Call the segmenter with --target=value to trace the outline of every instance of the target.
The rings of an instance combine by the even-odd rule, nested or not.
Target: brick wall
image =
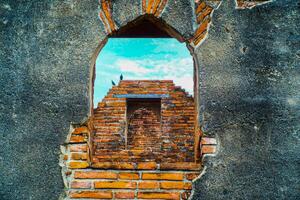
[[[189,95],[182,89],[174,85],[173,81],[121,81],[118,86],[113,86],[103,100],[94,111],[94,117],[93,122],[94,126],[92,152],[93,152],[93,163],[95,167],[100,163],[105,162],[143,162],[148,161],[169,163],[180,162],[194,162],[194,131],[195,110],[193,97]],[[149,105],[153,105],[153,99],[144,98],[139,101],[144,103],[132,110],[127,111],[127,97],[147,97],[160,97],[159,114],[152,108],[146,105],[147,101],[150,101]],[[139,105],[137,101],[134,105]]]
[[[163,163],[159,164],[154,162],[145,162],[132,165],[129,163],[117,163],[111,164],[103,163],[107,169],[96,169],[91,166],[90,157],[90,130],[89,132],[90,122],[86,125],[72,128],[64,146],[62,146],[62,152],[60,162],[62,169],[62,173],[66,190],[66,199],[178,199],[185,200],[191,195],[193,180],[199,176],[200,172],[200,164],[190,163],[184,166],[178,163],[172,165]],[[211,154],[215,152],[216,139],[203,137],[201,142],[202,154]]]
[[[191,163],[185,167],[179,163],[171,165],[162,163],[158,164],[154,162],[145,162],[134,165],[123,163],[106,164],[107,169],[98,169],[92,168],[90,160],[90,130],[89,132],[90,122],[86,125],[72,128],[64,146],[62,146],[62,152],[60,162],[62,169],[62,173],[66,190],[66,199],[182,199],[180,200],[188,199],[191,193],[193,180],[199,176],[200,172],[200,164]],[[211,154],[215,153],[216,149],[216,139],[210,138],[202,137],[201,143],[202,155]]]
[[[194,105],[193,98],[182,89],[174,85],[173,81],[121,81],[117,86],[113,86],[90,118],[85,124],[73,125],[65,143],[61,148],[62,152],[60,163],[66,191],[66,199],[176,199],[180,200],[188,199],[192,191],[193,180],[200,175],[201,163],[194,160],[194,142],[195,136],[194,123]],[[216,139],[202,137],[198,146],[202,157],[207,154],[214,154],[216,150]]]

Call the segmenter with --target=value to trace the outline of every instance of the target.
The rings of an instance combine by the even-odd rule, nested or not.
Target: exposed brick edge
[[[90,131],[92,128],[91,119],[84,125],[71,125],[71,129],[68,135],[64,145],[61,146],[60,166],[62,167],[62,175],[65,187],[65,199],[80,199],[84,198],[103,199],[181,199],[179,200],[188,199],[192,192],[192,182],[199,176],[201,165],[193,163],[170,163],[158,164],[153,162],[137,163],[134,169],[124,167],[122,170],[112,169],[96,169],[91,167],[90,148],[90,141],[91,135]]]
[[[61,145],[61,152],[59,165],[62,167],[62,175],[65,188],[69,188],[69,184],[71,179],[72,169],[77,168],[88,168],[90,164],[89,165],[90,160],[89,155],[89,145],[90,134],[89,130],[87,126],[82,126],[74,124],[71,124],[70,130],[64,145]]]
[[[108,35],[117,30],[118,28],[112,16],[112,1],[110,0],[99,0],[100,6],[99,17],[105,28],[105,30]],[[151,14],[157,17],[161,16],[168,2],[168,0],[141,0],[142,2],[142,8],[141,15],[146,14]]]
[[[236,9],[251,9],[257,6],[272,2],[274,0],[258,0],[254,1],[244,0],[235,0],[236,5]]]
[[[106,33],[109,34],[116,30],[117,28],[117,27],[112,17],[112,7],[111,0],[100,0],[100,6],[99,17],[105,28]]]
[[[189,40],[190,44],[195,47],[197,47],[203,42],[206,37],[208,33],[209,27],[211,23],[212,19],[213,12],[215,8],[210,5],[209,5],[204,1],[196,1],[195,6],[195,11],[197,27],[193,37]],[[218,5],[222,2],[220,1],[216,1],[220,3],[216,5]]]
[[[216,154],[217,150],[217,140],[215,138],[209,137],[202,137],[201,140],[200,146],[201,152],[201,156],[203,159],[204,155],[212,155]]]
[[[168,2],[168,0],[141,0],[142,2],[142,14],[152,14],[157,17],[161,15]]]

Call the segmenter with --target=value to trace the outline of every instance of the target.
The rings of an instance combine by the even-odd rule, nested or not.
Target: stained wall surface
[[[234,1],[228,0],[221,3],[214,13],[207,39],[195,50],[196,60],[200,68],[200,110],[202,114],[200,120],[204,133],[218,138],[218,156],[204,158],[205,172],[195,183],[194,199],[299,199],[298,187],[299,183],[299,54],[299,2],[292,0],[278,0],[249,9],[236,9]],[[59,164],[59,147],[64,142],[71,122],[78,123],[85,120],[89,112],[89,88],[91,59],[99,43],[105,36],[104,28],[97,17],[98,9],[98,2],[93,0],[54,1],[21,1],[3,0],[0,4],[0,64],[1,68],[0,79],[1,86],[0,93],[0,167],[0,197],[5,200],[16,199],[58,199],[63,189],[61,174]],[[192,37],[196,28],[193,2],[184,0],[169,0],[161,17],[180,34],[187,38]],[[139,16],[141,1],[129,1],[115,0],[113,15],[117,25],[121,26]]]

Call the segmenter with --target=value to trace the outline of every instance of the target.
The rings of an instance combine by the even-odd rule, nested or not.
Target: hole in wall
[[[163,134],[167,137],[160,137],[159,141],[165,142],[160,149],[166,155],[152,157],[146,160],[153,160],[157,162],[199,162],[199,141],[200,136],[199,131],[197,101],[198,103],[198,68],[193,57],[193,50],[174,29],[169,26],[162,21],[146,15],[141,17],[112,33],[104,40],[101,43],[98,50],[99,54],[95,60],[93,75],[93,81],[91,95],[93,98],[93,108],[91,111],[95,123],[91,141],[92,166],[96,166],[100,162],[116,162],[114,161],[127,162],[129,161],[140,162],[146,157],[144,153],[139,159],[130,158],[122,159],[119,155],[124,154],[128,151],[130,128],[128,117],[127,108],[128,98],[134,98],[138,99],[142,96],[135,97],[129,95],[142,95],[145,100],[145,95],[158,95],[161,100],[161,106],[163,114],[160,124]],[[102,109],[115,102],[119,110],[110,109],[109,114]],[[108,153],[110,155],[103,159],[101,155]],[[113,132],[117,133],[113,137],[109,134]],[[172,92],[171,97],[164,94]],[[143,107],[136,109],[142,112]],[[181,142],[179,137],[185,138]],[[150,28],[141,28],[151,25]],[[173,114],[167,113],[172,110]],[[127,152],[132,156],[132,152]],[[96,117],[102,115],[102,118]],[[119,116],[118,120],[115,116]],[[113,157],[117,159],[110,159]]]
[[[118,84],[121,79],[126,80],[173,80],[175,84],[182,87],[192,96],[194,83],[193,78],[193,59],[185,44],[179,42],[173,38],[109,38],[106,44],[99,54],[96,61],[95,72],[96,76],[94,84],[94,108],[96,108],[98,103],[103,99],[111,87]]]
[[[140,184],[144,182],[142,176],[148,173],[144,170],[153,170],[157,175],[154,180],[158,181],[167,180],[171,177],[183,176],[175,183],[183,186],[176,194],[176,198],[187,199],[192,189],[192,180],[199,175],[198,171],[202,168],[195,147],[199,147],[196,131],[198,111],[197,106],[197,92],[198,88],[197,79],[198,72],[197,63],[193,62],[189,50],[184,43],[179,43],[181,37],[174,31],[162,23],[159,31],[149,30],[139,35],[135,30],[130,33],[132,39],[149,39],[151,43],[138,48],[129,44],[129,48],[122,46],[130,29],[120,29],[125,32],[114,33],[103,40],[93,58],[93,66],[90,92],[90,96],[94,96],[95,108],[91,105],[91,115],[86,124],[76,128],[70,133],[68,149],[77,153],[69,155],[66,151],[61,158],[63,165],[68,166],[67,171],[62,171],[66,174],[64,178],[71,189],[69,196],[74,197],[86,197],[92,193],[93,195],[100,189],[109,189],[118,184],[119,179],[134,179],[125,189],[135,189],[139,192],[134,194],[127,198],[142,198],[139,193]],[[93,181],[96,181],[94,187],[84,185],[83,188],[90,187],[92,189],[83,194],[81,189],[76,189],[77,180],[81,175],[85,177],[93,175]],[[101,57],[112,40],[119,40],[118,48],[103,56],[108,61],[103,64]],[[136,51],[138,56],[120,57],[129,61],[126,66],[118,65],[118,54],[129,54]],[[117,178],[108,182],[94,175],[111,174],[112,169]],[[119,192],[118,188],[108,192],[106,198],[114,198]],[[181,70],[187,70],[188,78],[180,84],[174,79],[184,77],[185,71]],[[169,186],[160,186],[159,193],[170,192]],[[190,60],[187,62],[179,62],[183,51]],[[154,55],[145,52],[147,48],[154,49]],[[150,65],[151,61],[162,62],[162,64]],[[130,80],[131,73],[137,75]],[[195,99],[191,96],[194,88]],[[171,46],[174,41],[179,46]],[[171,80],[165,80],[166,75],[169,76]],[[189,82],[189,87],[181,87]],[[161,40],[162,44],[154,40]],[[136,172],[140,172],[140,179]],[[164,36],[166,32],[170,37]],[[143,60],[136,63],[137,59]],[[101,83],[102,79],[107,80]],[[177,39],[172,39],[171,35]],[[157,59],[157,55],[162,56]],[[129,66],[130,70],[125,67]],[[186,91],[190,92],[189,96]],[[107,86],[106,90],[103,86]],[[73,172],[74,176],[70,176]]]

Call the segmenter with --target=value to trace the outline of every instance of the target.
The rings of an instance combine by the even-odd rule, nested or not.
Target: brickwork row
[[[190,166],[187,167],[185,163],[169,164],[159,164],[152,162],[139,163],[132,169],[130,163],[119,164],[119,168],[114,169],[109,165],[107,170],[99,170],[91,168],[90,157],[90,150],[89,140],[90,132],[88,126],[82,126],[76,128],[71,131],[67,139],[66,143],[62,148],[61,165],[66,191],[66,199],[85,199],[83,198],[94,199],[188,199],[191,193],[192,187],[192,180],[196,178],[200,173],[200,163],[196,166],[190,163]],[[188,167],[192,169],[198,171],[188,171]]]
[[[201,172],[201,163],[194,161],[195,120],[194,103],[193,98],[182,89],[174,85],[173,81],[146,81],[122,81],[111,89],[96,109],[85,125],[73,125],[65,144],[62,148],[62,153],[60,161],[66,192],[66,199],[177,199],[181,200],[189,198],[192,190],[192,182]],[[212,138],[202,137],[197,147],[200,151],[200,157],[216,153],[216,140]]]
[[[91,168],[90,149],[90,126],[80,126],[72,130],[68,136],[66,143],[62,148],[62,153],[60,161],[62,168],[62,172],[66,190],[66,199],[155,199],[188,199],[192,190],[192,181],[199,176],[201,169],[201,164],[185,163],[161,163],[149,162],[139,163],[135,165],[131,163],[102,163],[108,169],[97,169]],[[216,140],[213,138],[202,137],[201,142],[202,156],[215,153],[216,148]]]
[[[192,190],[192,180],[199,176],[199,172],[173,172],[131,171],[116,171],[112,170],[108,171],[94,170],[74,170],[70,176],[72,176],[73,180],[69,182],[69,196],[72,198],[85,198],[96,192],[101,192],[110,193],[107,198],[133,199],[137,198],[154,199],[181,199],[179,198]]]
[[[118,86],[113,87],[94,111],[94,116],[93,123],[94,127],[93,140],[93,162],[95,166],[99,163],[108,162],[155,162],[159,163],[194,162],[194,146],[195,128],[194,130],[195,111],[193,98],[182,89],[174,85],[173,81],[121,81]],[[127,116],[126,98],[121,98],[117,95],[164,95],[161,99],[159,117],[152,108],[148,108],[143,105],[140,109],[136,109],[131,115]]]

